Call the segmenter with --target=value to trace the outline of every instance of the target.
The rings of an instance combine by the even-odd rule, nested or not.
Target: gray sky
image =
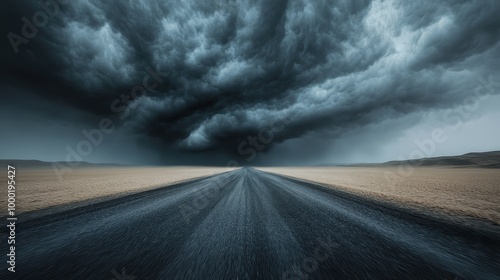
[[[454,155],[475,151],[500,150],[499,113],[500,69],[500,2],[492,0],[462,1],[170,1],[103,1],[79,0],[66,4],[48,1],[46,6],[9,1],[1,10],[3,39],[2,44],[0,123],[2,127],[0,158],[40,159],[50,161],[73,159],[97,162],[160,164],[187,164],[292,165],[330,163],[375,162],[424,156]],[[101,130],[103,122],[114,130]]]

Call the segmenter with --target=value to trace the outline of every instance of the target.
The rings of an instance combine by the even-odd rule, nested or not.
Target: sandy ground
[[[456,216],[485,219],[498,225],[500,224],[500,169],[474,168],[434,167],[425,167],[415,168],[411,173],[398,173],[398,167],[285,167],[283,168],[259,168],[260,170],[315,182],[353,193],[389,201],[404,207],[413,206]]]
[[[16,169],[16,214],[46,208],[51,206],[60,205],[103,197],[121,195],[169,185],[187,180],[221,173],[232,170],[224,167],[103,167],[95,168],[75,168],[73,172],[64,174],[64,179],[61,183],[52,168]],[[7,188],[3,189],[0,201],[3,210],[7,205]],[[0,216],[8,214],[4,212]]]

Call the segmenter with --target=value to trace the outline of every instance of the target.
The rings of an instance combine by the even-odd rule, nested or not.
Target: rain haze
[[[499,113],[500,1],[199,1],[61,1],[57,8],[30,2],[11,1],[1,9],[2,55],[0,87],[2,94],[0,115],[3,129],[0,158],[34,159],[59,162],[68,158],[68,151],[84,151],[78,159],[93,162],[111,162],[136,164],[203,165],[310,165],[328,163],[378,162],[392,160],[496,150],[500,149]],[[91,147],[82,147],[81,141],[91,141]],[[439,134],[439,141],[433,141],[433,133]]]

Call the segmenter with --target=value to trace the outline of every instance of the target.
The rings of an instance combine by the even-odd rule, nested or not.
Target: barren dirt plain
[[[410,172],[401,173],[397,167],[271,167],[269,168],[257,168],[263,171],[312,182],[342,191],[391,203],[406,208],[410,207],[429,210],[435,213],[441,213],[454,217],[468,217],[482,220],[495,225],[500,225],[500,169],[460,167],[419,167]],[[52,169],[47,167],[19,169],[16,175],[16,212],[21,213],[44,209],[49,207],[116,197],[165,186],[197,178],[218,174],[232,170],[224,167],[88,167],[76,168],[70,173],[66,173],[61,182]],[[7,194],[0,197],[0,203],[6,205]]]
[[[273,167],[271,168],[258,168],[263,171],[282,175],[312,182],[358,195],[367,196],[379,200],[384,200],[402,207],[414,207],[429,210],[435,213],[442,213],[455,218],[477,218],[500,226],[500,169],[463,167],[417,167],[412,171],[404,170],[400,171],[397,167]]]
[[[233,170],[225,167],[110,167],[82,167],[76,168],[70,173],[65,173],[61,182],[51,167],[38,167],[25,169],[17,168],[16,173],[16,213],[20,213],[47,208],[53,206],[85,201],[98,198],[119,196],[170,185],[195,178],[208,176]],[[7,205],[7,191],[0,198],[1,205]]]

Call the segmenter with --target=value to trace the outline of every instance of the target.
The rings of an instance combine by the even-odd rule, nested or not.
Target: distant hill
[[[389,166],[393,166],[398,165],[409,163],[415,166],[470,166],[490,168],[500,168],[500,151],[491,151],[493,152],[469,153],[458,156],[447,156],[427,158],[420,159],[416,160],[396,161],[391,161],[377,165]]]
[[[0,163],[2,166],[11,165],[17,168],[32,168],[51,167],[54,162],[48,162],[36,160],[29,160],[7,159],[0,159]],[[92,163],[81,161],[77,167],[110,167],[127,166],[127,165],[111,163]],[[57,162],[61,164],[68,165],[68,162]]]
[[[339,164],[333,163],[314,165],[319,167],[332,166],[369,166],[373,167],[382,166],[396,166],[404,164],[410,164],[414,166],[463,166],[491,168],[500,168],[500,151],[492,151],[490,152],[485,152],[469,153],[457,156],[447,156],[426,158],[414,160],[394,161],[390,161],[383,163],[371,163],[349,164]]]

